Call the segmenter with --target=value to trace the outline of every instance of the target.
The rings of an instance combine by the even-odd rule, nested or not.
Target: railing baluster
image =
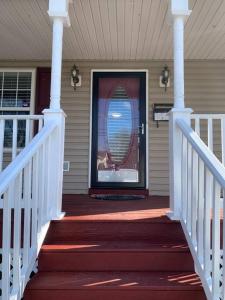
[[[216,181],[214,178],[213,183],[213,202],[212,223],[212,289],[213,299],[219,299],[220,293],[220,186]]]
[[[27,146],[30,140],[30,121],[28,118],[26,121],[26,126],[25,141],[25,146]]]
[[[183,135],[182,137],[182,149],[183,153],[182,158],[182,203],[182,216],[184,221],[186,222],[187,220],[187,150],[187,140]]]
[[[192,183],[191,185],[192,179],[191,180],[192,176],[192,148],[189,142],[188,145],[188,174],[187,178],[188,182],[187,189],[188,187],[188,194],[187,192],[188,197],[187,206],[187,228],[190,235],[191,231],[191,211],[192,207],[191,203],[192,203],[191,199],[192,191]]]
[[[3,167],[3,158],[4,142],[4,134],[5,122],[4,120],[0,120],[0,172],[2,171]]]
[[[11,204],[14,186],[14,181],[11,186],[9,188],[4,195],[3,204],[3,225],[2,246],[2,287],[4,287],[2,290],[2,299],[7,300],[11,299],[10,298],[10,290],[11,270],[10,266],[11,262],[11,212]]]
[[[205,190],[204,195],[205,193],[204,214],[204,273],[206,280],[210,279],[211,265],[211,259],[210,261],[211,253],[211,225],[211,212],[212,192],[212,185],[211,187],[212,180],[212,176],[208,169],[206,167],[205,172]]]
[[[48,182],[48,188],[46,192],[47,198],[47,211],[51,213],[49,214],[52,215],[51,209],[52,210],[51,204],[51,200],[53,192],[51,188],[52,187],[51,184],[52,180],[51,176],[54,176],[54,174],[51,174],[50,166],[51,168],[50,159],[51,155],[53,155],[52,142],[52,137],[49,137],[47,143],[47,149],[46,153],[47,157],[46,173],[46,178]]]
[[[17,139],[18,127],[18,123],[16,119],[13,119],[13,128],[12,143],[12,160],[14,160],[17,154]]]
[[[198,157],[196,152],[194,151],[193,150],[192,161],[192,203],[192,209],[191,218],[192,222],[191,227],[191,233],[192,241],[195,246],[197,245],[197,234],[196,230],[197,226],[197,210],[198,192],[198,167],[197,169],[198,161]]]
[[[43,125],[43,119],[39,119],[38,122],[38,132],[42,129]]]
[[[30,221],[31,219],[31,162],[29,162],[24,171],[24,229],[23,256],[23,266],[26,270],[27,266],[28,268],[30,249],[31,227]]]
[[[198,116],[195,120],[195,131],[200,137],[200,119]]]
[[[39,200],[39,208],[38,212],[39,216],[38,227],[38,231],[40,234],[41,228],[42,224],[43,226],[44,220],[44,203],[45,199],[44,196],[45,178],[44,174],[45,158],[44,153],[45,149],[45,145],[42,145],[41,149],[40,147],[39,162],[39,177],[40,181],[38,186],[39,192],[38,190]]]
[[[32,248],[38,247],[37,246],[37,230],[38,214],[37,210],[38,204],[38,196],[39,198],[38,191],[39,191],[38,187],[39,169],[39,152],[37,152],[33,159],[32,184],[32,229],[31,242]]]
[[[16,291],[20,290],[21,265],[21,206],[22,186],[22,174],[21,172],[17,178],[16,177],[15,187],[14,208],[14,229],[13,250],[13,289]]]
[[[213,122],[212,118],[209,118],[208,121],[208,145],[209,149],[213,152]]]
[[[44,218],[46,222],[48,217],[48,215],[47,217],[48,203],[48,186],[49,180],[48,173],[49,163],[48,159],[49,149],[49,139],[47,139],[46,144],[44,155],[45,159],[44,157],[45,164],[43,165],[44,169],[44,176],[45,180],[44,187]]]
[[[42,180],[43,195],[43,199],[42,216],[42,221],[43,223],[46,222],[46,218],[47,200],[47,186],[46,177],[47,163],[48,165],[47,158],[47,154],[46,156],[47,150],[47,143],[43,145],[43,155],[42,160],[43,158],[42,167],[42,176],[43,182]]]
[[[198,246],[197,248],[198,254],[199,259],[202,265],[203,262],[204,244],[203,234],[204,230],[204,182],[204,164],[202,160],[200,159],[199,158],[198,166],[199,170],[198,179],[199,184],[198,193],[198,223],[197,228],[198,236],[197,234]]]

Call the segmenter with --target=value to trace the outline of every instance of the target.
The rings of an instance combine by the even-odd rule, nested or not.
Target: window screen
[[[21,108],[30,107],[31,99],[31,89],[32,73],[30,72],[0,72],[0,106],[1,108],[5,108],[10,107],[8,108],[16,107]]]
[[[0,71],[0,115],[21,115],[30,114],[31,107],[32,87],[32,71]],[[12,141],[13,123],[10,119],[5,122],[4,148],[12,148]],[[17,147],[24,147],[25,141],[25,129],[26,125],[25,120],[18,120],[18,126]]]

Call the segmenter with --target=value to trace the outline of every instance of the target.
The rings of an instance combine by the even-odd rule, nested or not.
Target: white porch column
[[[171,13],[173,21],[174,49],[174,107],[170,113],[169,136],[169,153],[170,175],[170,211],[168,215],[171,219],[178,220],[180,219],[181,200],[181,165],[182,159],[181,155],[182,151],[182,137],[180,132],[176,125],[176,121],[179,117],[183,119],[190,124],[190,115],[193,110],[185,109],[184,92],[184,25],[185,19],[189,16],[191,12],[188,8],[188,0],[171,0]]]
[[[50,99],[50,109],[46,109],[43,111],[44,115],[44,124],[53,123],[57,125],[57,127],[49,142],[49,155],[48,159],[49,169],[48,183],[49,189],[47,194],[50,199],[51,207],[51,215],[52,219],[59,219],[63,217],[62,208],[62,196],[63,174],[64,150],[65,122],[65,115],[61,107],[61,83],[62,61],[63,37],[63,30],[64,26],[70,26],[70,21],[68,12],[70,0],[49,0],[49,8],[48,13],[53,23],[52,52],[51,86]]]
[[[59,18],[54,18],[53,21],[53,30],[52,51],[52,62],[51,77],[50,108],[53,109],[60,109],[61,83],[61,79],[62,59],[62,55],[63,33],[63,19]]]
[[[184,100],[184,17],[179,15],[175,15],[174,18],[173,26],[174,38],[174,108],[183,109],[184,109],[185,105]]]
[[[63,29],[64,25],[68,27],[70,26],[70,21],[68,12],[70,0],[49,0],[49,8],[48,13],[53,23],[52,51],[52,63],[51,78],[50,109],[60,109],[61,87],[61,80],[62,60],[63,38]]]

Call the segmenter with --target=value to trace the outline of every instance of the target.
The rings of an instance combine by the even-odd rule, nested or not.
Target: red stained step
[[[177,242],[172,244],[171,243],[153,244],[148,241],[117,241],[85,241],[48,244],[43,246],[39,258],[39,270],[42,271],[194,271],[193,260],[188,247],[186,243],[181,243]]]
[[[145,239],[154,243],[160,244],[162,239],[165,242],[171,243],[175,242],[184,242],[186,241],[180,224],[176,222],[164,221],[164,219],[155,221],[118,221],[107,220],[97,221],[96,220],[90,221],[74,220],[67,219],[60,221],[53,221],[51,225],[46,239],[47,243],[57,241],[97,240],[116,240],[114,239],[136,240]]]
[[[58,300],[69,300],[73,299],[84,300],[119,300],[123,299],[136,300],[143,300],[147,299],[158,300],[206,300],[199,278],[193,272],[39,272],[28,284],[25,294],[24,300],[47,300],[51,299]]]
[[[115,202],[94,200],[86,196],[77,195],[63,202],[63,208],[67,214],[62,220],[52,222],[39,257],[39,271],[28,284],[25,293],[25,300],[45,300],[49,299],[60,300],[127,300],[207,300],[199,279],[194,270],[193,261],[184,236],[180,223],[169,220],[165,215],[168,208],[168,198],[150,197],[142,201],[127,201]]]

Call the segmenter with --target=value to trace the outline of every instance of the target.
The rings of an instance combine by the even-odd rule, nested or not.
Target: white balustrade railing
[[[193,128],[196,133],[205,141],[211,151],[213,151],[216,156],[220,158],[223,164],[225,165],[225,115],[223,114],[192,114],[191,117]]]
[[[2,251],[2,267],[1,265],[2,276],[0,280],[1,286],[1,295],[0,299],[6,300],[15,299],[13,300],[21,299],[23,294],[24,289],[31,273],[34,268],[39,251],[47,232],[50,221],[61,213],[60,192],[62,177],[63,141],[64,123],[47,117],[44,126],[26,146],[2,172],[0,175],[0,200],[3,206],[1,218],[2,224],[0,239]],[[31,116],[27,119],[27,122],[34,119],[39,121],[39,129],[42,127],[41,118]],[[15,124],[19,117],[13,120]],[[16,125],[14,125],[14,132],[16,132]],[[16,142],[14,141],[14,148]]]
[[[25,146],[27,146],[35,134],[41,130],[43,126],[43,115],[0,115],[0,172],[12,161]]]
[[[197,133],[182,119],[177,119],[176,122],[182,136],[181,158],[182,156],[181,165],[181,223],[193,256],[196,270],[200,277],[204,287],[208,300],[220,300],[225,299],[225,267],[225,238],[225,222],[223,222],[224,210],[224,204],[221,209],[221,195],[224,195],[225,187],[225,168],[209,148],[202,140]],[[211,122],[209,119],[209,130],[211,135]],[[199,119],[197,117],[197,128],[199,127],[198,123]]]

